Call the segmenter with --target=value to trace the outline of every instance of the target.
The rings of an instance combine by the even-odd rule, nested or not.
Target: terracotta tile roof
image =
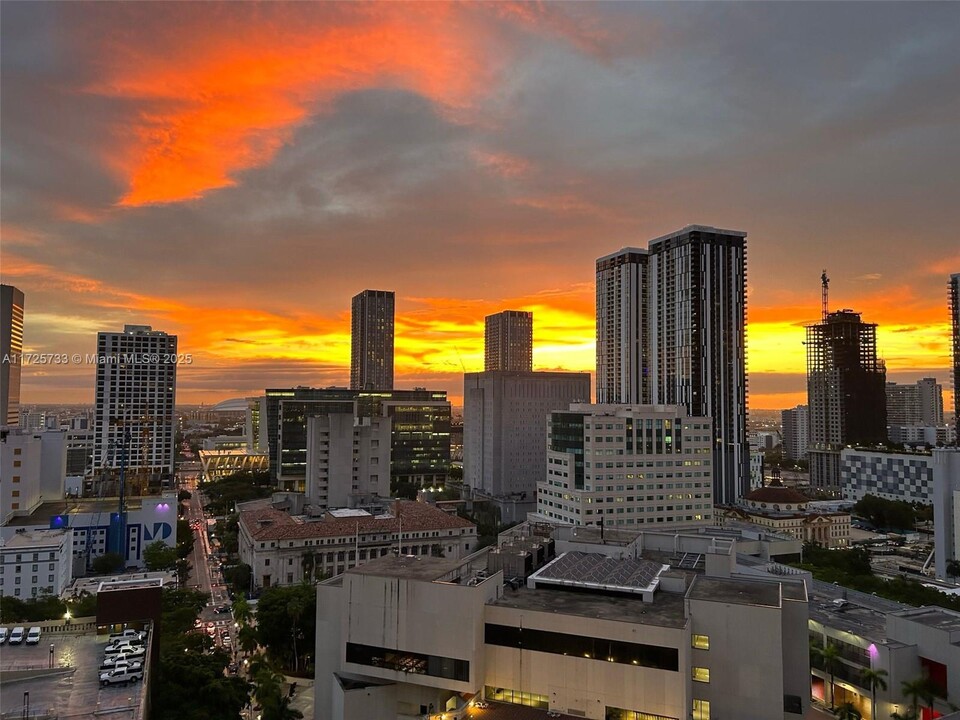
[[[462,518],[447,513],[429,504],[411,501],[394,501],[393,516],[379,518],[374,516],[335,518],[327,517],[315,520],[292,516],[285,512],[269,507],[241,511],[239,520],[253,540],[289,540],[354,536],[359,530],[359,534],[388,534],[398,532],[401,523],[397,516],[398,508],[402,521],[403,533],[472,528],[474,524]]]

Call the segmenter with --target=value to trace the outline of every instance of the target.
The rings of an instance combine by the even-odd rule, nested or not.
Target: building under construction
[[[827,305],[827,276],[823,273],[823,314],[821,322],[806,327],[809,444],[809,456],[811,484],[818,487],[835,488],[839,486],[840,452],[844,446],[854,444],[873,444],[886,442],[886,424],[885,363],[877,357],[876,324],[862,322],[860,313],[847,309],[829,313]]]

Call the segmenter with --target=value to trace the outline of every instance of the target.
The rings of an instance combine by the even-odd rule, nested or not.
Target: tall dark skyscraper
[[[746,428],[745,320],[746,233],[742,232],[695,225],[650,241],[648,249],[627,248],[597,260],[597,402],[681,405],[690,415],[713,418],[712,461],[715,503],[733,503],[746,492],[749,482],[749,449]]]
[[[885,363],[877,357],[876,324],[862,322],[860,314],[848,309],[827,313],[825,304],[823,321],[806,327],[809,444],[809,461],[812,486],[835,488],[839,486],[840,452],[846,444],[873,444],[886,442],[886,416]]]
[[[953,390],[955,421],[957,430],[958,444],[960,444],[960,273],[951,274],[949,286],[951,315],[952,337],[953,383]]]
[[[393,291],[365,290],[352,298],[351,333],[351,390],[392,391],[394,379],[394,330],[395,296]]]
[[[485,317],[485,344],[484,349],[485,371],[532,372],[533,326],[533,314],[530,312],[507,310]]]
[[[0,425],[17,426],[19,422],[19,416],[24,307],[24,293],[11,285],[0,285]]]

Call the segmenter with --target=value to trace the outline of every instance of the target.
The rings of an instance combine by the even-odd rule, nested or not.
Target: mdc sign
[[[169,523],[163,522],[153,523],[152,528],[146,524],[142,524],[143,540],[146,542],[160,540],[164,540],[168,538],[172,535],[173,529]]]

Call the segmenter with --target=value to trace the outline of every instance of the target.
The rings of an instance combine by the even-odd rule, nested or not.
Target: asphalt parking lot
[[[24,704],[24,693],[29,693],[31,710],[39,711],[53,707],[62,716],[84,716],[109,711],[114,719],[124,718],[123,708],[139,706],[142,685],[99,687],[99,668],[107,642],[107,636],[44,633],[38,645],[0,645],[0,671],[48,668],[50,663],[50,646],[53,645],[54,667],[71,668],[70,672],[25,680],[4,681],[0,698],[0,712],[20,712]]]

